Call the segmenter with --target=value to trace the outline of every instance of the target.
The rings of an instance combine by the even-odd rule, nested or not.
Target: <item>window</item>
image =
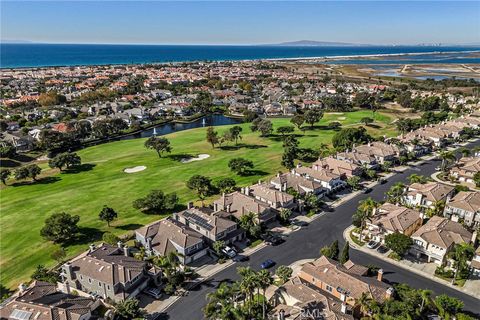
[[[332,292],[333,288],[331,286],[327,285],[326,284],[326,289],[328,292]]]
[[[91,279],[89,277],[88,282],[91,284],[92,283]]]
[[[98,286],[101,287],[101,282],[98,282]]]
[[[107,290],[110,290],[110,286],[108,284],[107,286]]]

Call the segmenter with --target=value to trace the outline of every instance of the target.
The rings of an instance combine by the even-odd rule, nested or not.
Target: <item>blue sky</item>
[[[59,2],[41,1],[1,1],[1,40],[25,40],[39,42],[68,43],[148,43],[171,44],[241,44],[274,43],[307,39],[311,40],[379,44],[454,43],[480,43],[480,1],[461,2],[457,1],[424,1],[420,2],[408,1],[352,1],[317,2],[287,1],[236,2],[232,1],[216,2],[171,2],[155,1],[151,2],[105,1],[63,1]]]

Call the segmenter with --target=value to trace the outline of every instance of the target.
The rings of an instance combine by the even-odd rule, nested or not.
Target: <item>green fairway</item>
[[[44,166],[44,175],[50,176],[51,182],[17,186],[8,186],[1,191],[1,243],[0,280],[3,285],[13,288],[22,281],[28,281],[30,275],[38,263],[51,266],[55,263],[50,257],[50,253],[54,247],[51,243],[44,241],[39,234],[45,219],[53,213],[64,211],[81,217],[79,225],[89,235],[82,242],[67,248],[68,255],[72,256],[87,248],[89,242],[99,240],[102,233],[108,230],[117,234],[123,234],[140,226],[160,218],[162,216],[143,214],[132,207],[132,201],[147,194],[151,189],[160,189],[166,192],[175,192],[179,195],[181,203],[196,199],[195,195],[185,187],[185,181],[196,173],[216,178],[233,176],[239,185],[246,185],[271,176],[280,170],[286,171],[281,165],[282,144],[279,138],[261,138],[258,133],[252,133],[249,128],[250,124],[243,124],[243,139],[238,143],[243,147],[235,148],[233,143],[229,143],[230,150],[213,149],[205,140],[205,128],[196,129],[174,133],[166,136],[170,140],[173,150],[171,154],[159,159],[155,151],[147,149],[143,146],[145,139],[138,139],[114,142],[87,148],[78,152],[82,159],[82,163],[94,165],[91,169],[76,173],[59,173]],[[304,136],[299,136],[300,146],[318,149],[321,143],[330,144],[334,131],[318,128],[314,130],[306,130]],[[341,114],[326,114],[319,124],[324,126],[333,121],[338,121],[344,126],[356,126],[362,117],[373,117],[369,110]],[[236,157],[243,157],[254,161],[256,175],[245,177],[239,177],[231,173],[227,166],[228,161]],[[393,136],[395,132],[389,116],[377,112],[375,116],[375,128],[368,128],[370,133],[377,136],[385,134]],[[104,204],[116,209],[120,218],[109,227],[98,219],[98,214]],[[196,155],[202,153],[208,153],[210,158],[185,164],[178,161],[179,156],[185,154]],[[146,165],[146,170],[129,174],[124,173],[123,168]],[[289,119],[273,119],[274,128],[285,125],[290,125]],[[215,128],[222,133],[228,126]]]

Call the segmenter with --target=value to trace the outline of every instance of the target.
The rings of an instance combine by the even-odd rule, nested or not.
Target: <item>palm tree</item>
[[[361,295],[361,297],[356,301],[357,306],[360,306],[360,312],[365,315],[369,313],[370,311],[370,305],[372,300],[370,296],[367,292],[363,292]]]
[[[225,283],[222,283],[215,291],[207,294],[207,304],[203,310],[204,316],[208,319],[242,319],[241,309],[235,307],[234,303],[234,299],[238,292],[235,286],[229,286]]]
[[[367,219],[368,220],[373,215],[374,211],[374,209],[378,207],[380,205],[370,197],[360,202],[358,207],[357,209],[360,214],[361,225],[360,240],[361,241],[362,241],[363,231],[365,227]]]
[[[470,156],[471,152],[470,149],[464,148],[462,148],[461,151],[460,151],[463,157],[466,157]]]
[[[423,312],[425,307],[426,305],[427,307],[430,303],[430,299],[432,294],[432,291],[430,290],[424,289],[426,290],[420,290],[420,292],[422,300],[420,308],[420,312]]]
[[[262,307],[262,318],[265,319],[266,313],[266,309],[265,302],[266,298],[265,296],[265,292],[268,286],[273,283],[273,278],[271,274],[268,270],[261,270],[261,271],[257,273],[257,279],[259,287],[261,288],[263,292]]]
[[[387,196],[387,201],[391,202],[392,203],[401,203],[402,201],[402,197],[404,192],[404,188],[405,188],[404,184],[400,182],[398,182],[389,189],[386,194]]]
[[[428,179],[424,176],[420,175],[414,173],[409,176],[408,179],[411,184],[416,183],[424,184],[427,180]]]
[[[441,216],[444,210],[445,206],[445,202],[443,201],[437,201],[433,204],[433,208],[429,208],[426,210],[426,214],[429,218],[433,216]]]
[[[442,161],[441,167],[442,171],[444,171],[445,172],[448,167],[449,164],[454,162],[456,159],[455,155],[453,152],[449,151],[442,151],[439,156]]]

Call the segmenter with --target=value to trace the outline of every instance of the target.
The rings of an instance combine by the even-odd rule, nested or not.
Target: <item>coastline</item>
[[[333,62],[337,60],[350,59],[357,59],[361,60],[371,58],[394,57],[404,57],[413,56],[432,55],[436,54],[440,55],[455,54],[465,54],[480,53],[480,47],[472,46],[472,50],[443,51],[437,50],[433,51],[417,52],[384,53],[363,54],[341,55],[326,55],[318,56],[296,57],[259,58],[249,59],[200,59],[175,61],[153,62],[141,62],[119,63],[105,63],[83,64],[73,64],[53,65],[29,66],[7,67],[0,66],[0,70],[7,71],[19,70],[20,69],[27,70],[32,69],[55,68],[81,67],[104,66],[128,66],[137,65],[141,66],[150,65],[176,65],[186,63],[213,62],[227,62],[231,61],[240,62],[251,62],[274,61],[303,61],[322,60],[318,62]],[[311,48],[309,47],[303,47],[299,46],[294,48]],[[438,62],[432,61],[432,65]]]

